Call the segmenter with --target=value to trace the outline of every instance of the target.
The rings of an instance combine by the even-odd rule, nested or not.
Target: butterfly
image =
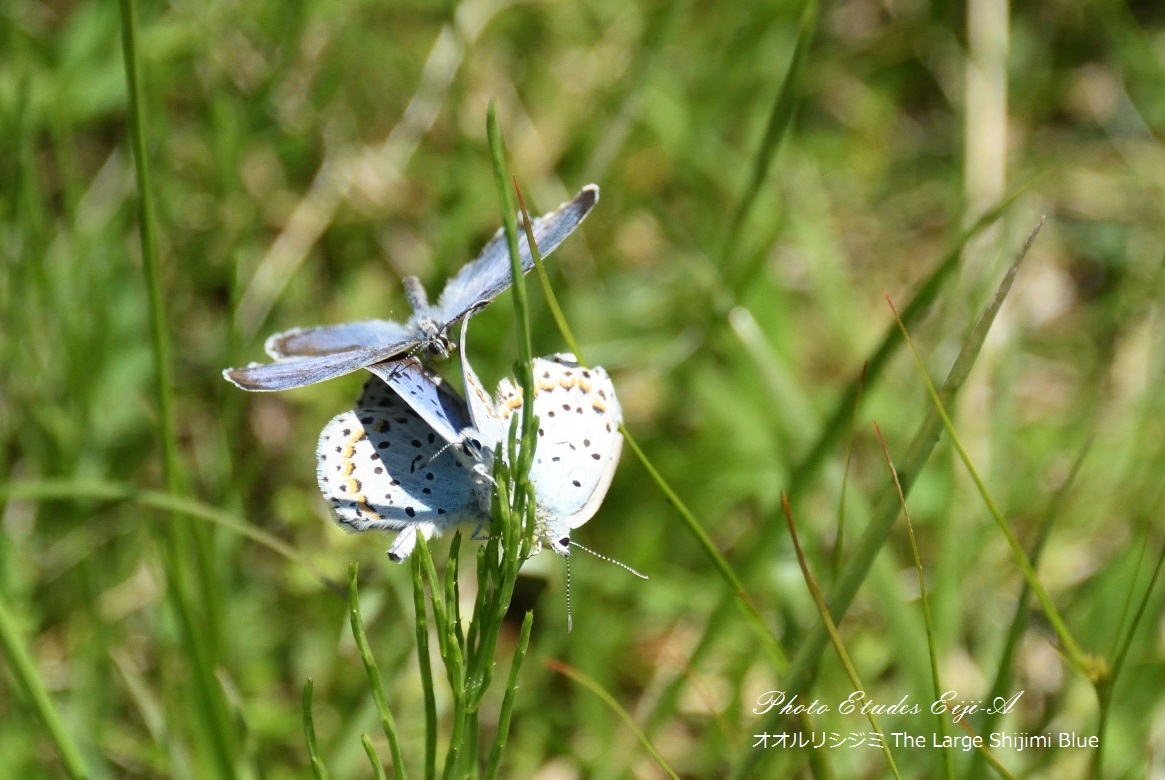
[[[560,555],[569,556],[570,532],[587,522],[597,512],[611,484],[621,453],[623,438],[619,428],[623,416],[612,381],[603,367],[582,367],[572,353],[561,353],[532,361],[534,415],[538,418],[537,445],[528,477],[535,491],[536,538]],[[464,345],[468,319],[462,328],[462,366],[470,419],[474,429],[473,440],[483,453],[491,453],[508,439],[512,416],[520,414],[524,401],[522,389],[507,377],[500,382],[495,397],[491,399],[469,361]]]
[[[401,384],[409,382],[419,390],[409,401],[377,376],[368,379],[355,408],[333,418],[322,431],[317,449],[317,482],[340,524],[354,531],[376,529],[401,531],[388,553],[391,560],[402,562],[413,552],[418,531],[428,539],[464,523],[483,523],[488,517],[488,492],[473,470],[479,459],[451,446],[447,437],[469,426],[464,402],[435,374],[422,366],[417,358],[409,358],[396,365],[381,365]],[[416,411],[417,405],[425,409],[424,415]]]
[[[449,327],[462,319],[471,310],[496,298],[513,284],[508,245],[503,229],[499,229],[478,256],[449,280],[435,305],[430,304],[421,281],[411,275],[402,281],[413,315],[404,323],[388,320],[369,320],[289,330],[269,337],[264,349],[275,362],[267,364],[254,363],[242,368],[224,369],[224,378],[242,389],[252,391],[278,391],[304,386],[337,377],[420,350],[440,358],[447,358],[452,345],[447,335]],[[599,188],[593,184],[583,187],[575,197],[557,209],[532,221],[532,231],[541,256],[547,257],[581,224],[599,199]],[[519,230],[519,250],[523,272],[533,269],[533,260],[524,231]]]
[[[434,373],[413,358],[368,366],[378,377],[368,381],[356,408],[334,418],[322,432],[317,450],[319,487],[341,524],[354,530],[380,529],[401,531],[387,554],[395,561],[404,561],[415,547],[417,532],[429,539],[461,524],[486,522],[493,485],[490,475],[495,449],[507,439],[512,416],[522,410],[522,392],[510,379],[503,379],[494,398],[488,395],[466,357],[464,324],[461,339],[463,374],[469,399],[468,406]],[[538,540],[560,554],[569,555],[570,532],[594,516],[611,483],[622,450],[621,411],[611,379],[602,368],[582,368],[569,353],[534,359],[534,414],[539,418],[538,441],[529,477],[534,489]]]

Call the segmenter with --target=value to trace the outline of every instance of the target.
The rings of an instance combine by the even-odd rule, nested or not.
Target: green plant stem
[[[553,318],[569,349],[574,355],[580,365],[587,366],[581,355],[581,351],[567,322],[551,285],[538,247],[534,238],[532,222],[519,186],[515,176],[513,182],[514,191],[523,217],[523,225],[538,278]]]
[[[458,630],[451,626],[451,621],[443,595],[442,580],[438,578],[428,545],[422,534],[418,534],[416,547],[413,553],[418,559],[417,565],[428,584],[440,654],[444,665],[453,703],[453,733],[446,753],[442,777],[455,777],[459,764],[463,732],[465,677],[464,650],[458,643]]]
[[[432,780],[436,775],[437,715],[434,682],[429,651],[428,623],[424,595],[424,587],[420,555],[412,557],[410,566],[412,575],[418,663],[424,700],[425,726],[425,779]]]
[[[22,638],[2,592],[0,592],[0,645],[17,688],[22,692],[47,731],[61,758],[66,775],[76,780],[90,776],[79,751],[69,735],[43,683],[30,653]]]
[[[492,780],[496,778],[501,758],[508,738],[513,706],[517,691],[519,673],[529,645],[534,614],[528,610],[524,618],[518,643],[511,666],[498,720],[497,735],[489,756],[484,776],[486,780]]]
[[[349,569],[349,601],[348,606],[351,630],[369,681],[369,685],[380,719],[382,728],[389,743],[395,777],[405,780],[407,775],[394,719],[388,706],[377,665],[371,651],[364,628],[360,611],[357,579],[358,567],[354,562]],[[366,750],[371,749],[371,742],[366,740]],[[369,754],[370,760],[375,756],[375,750]],[[379,767],[379,761],[375,761],[373,767]]]
[[[138,195],[138,219],[143,269],[146,277],[155,367],[155,392],[158,409],[157,419],[165,482],[169,493],[184,494],[173,415],[169,341],[157,246],[155,211],[149,161],[137,41],[137,12],[134,0],[119,0],[124,67],[129,109],[128,123],[135,164],[135,178]],[[197,620],[194,602],[188,590],[185,560],[188,556],[187,533],[193,531],[180,515],[174,515],[162,537],[163,560],[168,582],[167,597],[182,629],[183,642],[193,670],[201,724],[210,735],[210,751],[220,777],[232,777],[236,775],[235,760],[237,746],[229,727],[231,720],[213,669],[215,663],[213,646],[217,621]],[[204,591],[202,601],[208,614],[216,613],[216,598],[207,592],[210,579],[209,554],[195,532],[194,552]]]
[[[514,214],[515,210],[507,180],[503,145],[497,120],[495,103],[491,102],[487,114],[487,134],[495,178],[502,202],[503,227],[509,249],[511,263],[513,303],[516,317],[519,360],[521,368],[520,383],[526,393],[525,399],[533,399],[530,365],[532,361],[532,348],[529,322],[527,294],[524,282],[525,276],[522,269]],[[530,429],[526,423],[532,416],[532,403],[526,402],[523,406],[523,431]],[[536,245],[531,241],[531,251]]]
[[[143,268],[146,277],[155,368],[155,392],[158,409],[157,423],[163,448],[163,465],[167,487],[176,493],[181,474],[177,451],[172,406],[170,353],[164,301],[161,288],[156,231],[156,219],[146,133],[137,49],[137,21],[135,0],[120,0],[123,52],[129,107],[129,128],[135,164],[135,179],[138,193],[139,229]]]
[[[325,765],[319,752],[312,713],[313,681],[309,678],[304,686],[302,698],[302,715],[306,746],[313,775],[316,780],[327,780],[328,774]]]
[[[620,427],[625,441],[636,455],[660,490],[679,513],[688,529],[695,537],[709,559],[734,596],[738,605],[778,673],[783,673],[788,665],[788,659],[774,635],[769,630],[756,608],[749,599],[743,584],[682,501],[646,456],[625,426],[621,422]]]

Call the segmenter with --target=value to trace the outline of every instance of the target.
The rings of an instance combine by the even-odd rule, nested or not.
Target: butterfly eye
[[[569,536],[564,536],[554,541],[553,545],[555,552],[565,556],[569,555],[570,540]]]
[[[427,347],[430,354],[442,360],[447,360],[453,348],[452,342],[441,332],[437,332],[433,338],[429,342]]]

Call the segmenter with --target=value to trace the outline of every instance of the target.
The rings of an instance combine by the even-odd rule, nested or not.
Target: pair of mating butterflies
[[[399,563],[409,557],[419,531],[427,538],[464,523],[482,524],[488,517],[493,452],[508,436],[511,418],[523,405],[522,391],[507,379],[500,383],[496,398],[491,399],[465,356],[465,324],[461,332],[462,366],[468,404],[411,354],[421,350],[445,358],[452,348],[447,329],[502,293],[512,282],[508,248],[500,229],[477,257],[448,282],[436,306],[430,305],[418,279],[406,277],[404,289],[415,314],[405,323],[376,320],[288,331],[269,338],[265,349],[276,363],[224,370],[224,377],[244,390],[271,391],[304,386],[365,368],[376,376],[367,382],[356,408],[334,418],[322,432],[317,453],[319,486],[342,524],[354,530],[384,529],[401,531],[388,554]],[[581,368],[572,354],[534,359],[534,413],[539,419],[538,442],[530,476],[535,492],[539,538],[560,554],[569,554],[570,532],[595,514],[610,484],[621,452],[621,411],[611,382],[603,368]],[[532,231],[542,256],[548,255],[579,226],[598,199],[598,188],[590,184],[560,208],[533,221]],[[524,273],[534,267],[526,236],[520,235],[519,249]]]
[[[427,538],[464,523],[482,524],[488,519],[493,452],[508,438],[512,417],[521,412],[523,392],[508,379],[502,379],[495,398],[491,398],[472,368],[465,350],[466,324],[462,324],[461,359],[468,404],[415,358],[369,366],[376,377],[368,381],[356,408],[337,416],[325,428],[319,441],[317,476],[321,490],[342,524],[355,530],[380,529],[401,530],[388,555],[401,562],[412,552],[418,531]],[[571,354],[560,354],[533,360],[534,391],[533,410],[539,421],[537,446],[529,477],[534,488],[538,537],[559,554],[569,555],[570,532],[593,517],[607,491],[622,451],[621,411],[612,383],[603,368],[581,368]]]

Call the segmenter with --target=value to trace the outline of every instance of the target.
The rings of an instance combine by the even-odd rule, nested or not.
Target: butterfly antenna
[[[566,558],[566,602],[567,624],[568,634],[572,631],[571,596],[571,569],[569,555]]]
[[[570,540],[570,546],[578,548],[598,558],[616,565],[624,569],[638,577],[645,580],[649,579],[648,576],[621,562],[592,550],[572,540]],[[568,584],[569,582],[569,555],[567,560]],[[568,592],[568,607],[569,605],[569,590]]]
[[[409,348],[404,354],[404,358],[399,360],[402,364],[404,360],[413,359],[421,362],[421,357],[419,356],[425,344],[426,343],[422,341]],[[399,368],[394,368],[392,376],[395,376],[399,370]]]
[[[453,442],[449,442],[440,448],[426,461],[425,466],[431,463],[435,460],[441,455],[449,449],[455,446]]]
[[[430,464],[449,449],[453,448],[481,462],[480,447],[476,449],[471,449],[465,445],[465,442],[458,443],[452,442],[448,442],[436,451],[425,463],[426,466]],[[493,485],[492,478],[483,473],[483,475]]]

